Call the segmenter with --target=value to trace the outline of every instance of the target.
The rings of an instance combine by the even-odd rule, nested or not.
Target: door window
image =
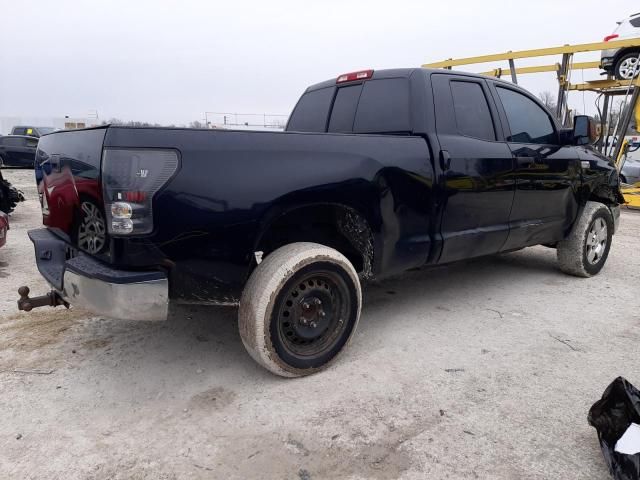
[[[390,79],[367,80],[364,84],[358,105],[353,128],[354,133],[411,133],[409,94],[409,81],[405,78],[388,78]]]
[[[507,141],[519,143],[552,144],[557,144],[557,138],[554,126],[547,112],[535,102],[526,96],[520,93],[510,89],[501,87],[496,87],[499,96],[505,111],[511,134],[507,137]]]
[[[486,140],[495,140],[496,138],[494,127],[488,103],[481,85],[475,82],[459,81],[451,81],[450,86],[453,100],[455,117],[458,131],[461,135],[473,137]]]

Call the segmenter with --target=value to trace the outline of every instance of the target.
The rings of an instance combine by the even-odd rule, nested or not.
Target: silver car
[[[618,79],[625,80],[633,78],[638,72],[638,64],[640,53],[640,47],[628,47],[622,48],[603,50],[601,54],[601,68],[613,75]],[[640,37],[640,13],[636,13],[622,21],[618,22],[618,26],[613,33],[605,37],[604,41],[620,40]]]
[[[625,137],[629,142],[629,148],[626,159],[619,174],[620,179],[623,183],[634,184],[640,182],[640,140],[637,135],[632,137]]]

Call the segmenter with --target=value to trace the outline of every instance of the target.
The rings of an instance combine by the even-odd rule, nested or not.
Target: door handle
[[[516,163],[518,167],[528,167],[534,164],[535,162],[535,157],[529,156],[516,156],[515,159],[516,159]]]
[[[444,171],[449,170],[451,162],[451,157],[448,151],[444,150],[441,150],[439,155],[440,165],[442,170]]]

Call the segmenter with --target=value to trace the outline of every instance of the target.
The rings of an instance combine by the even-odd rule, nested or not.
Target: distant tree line
[[[108,120],[102,121],[101,125],[116,125],[136,127],[163,127],[174,128],[179,127],[183,128],[185,127],[197,129],[198,128],[205,128],[204,123],[199,121],[193,121],[186,125],[166,124],[154,123],[138,121],[126,121],[116,118],[111,118]]]

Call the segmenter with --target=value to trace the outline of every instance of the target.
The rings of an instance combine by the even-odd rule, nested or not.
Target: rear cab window
[[[358,104],[361,94],[363,86],[360,84],[340,87],[337,93],[331,115],[328,131],[335,133],[351,133],[353,130],[353,125]]]
[[[327,119],[333,98],[335,87],[331,86],[307,92],[301,97],[293,111],[287,126],[287,131],[312,132],[326,132]]]
[[[412,133],[410,99],[410,86],[409,77],[372,79],[357,83],[326,87],[305,93],[296,105],[286,130],[304,132],[357,133],[386,134],[405,134]]]

